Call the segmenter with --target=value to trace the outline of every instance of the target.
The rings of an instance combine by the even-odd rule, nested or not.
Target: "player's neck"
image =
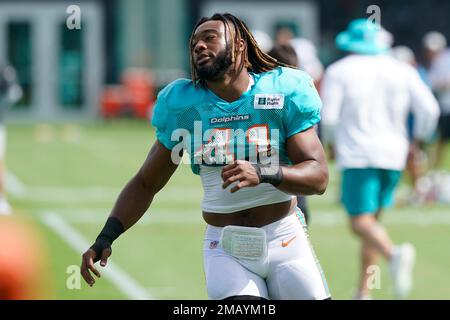
[[[214,81],[206,81],[207,87],[219,97],[228,102],[232,102],[237,100],[241,97],[243,93],[247,91],[250,81],[250,76],[247,70],[244,68],[238,75],[234,75],[226,74],[220,80]]]

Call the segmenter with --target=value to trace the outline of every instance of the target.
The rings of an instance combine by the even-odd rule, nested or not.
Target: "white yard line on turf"
[[[201,209],[195,210],[183,210],[182,213],[178,214],[176,210],[170,209],[154,209],[152,208],[139,220],[138,225],[159,224],[192,224],[194,225],[203,224],[204,222],[201,216]],[[109,214],[108,209],[103,210],[86,208],[74,209],[64,209],[62,208],[57,211],[64,220],[71,223],[90,224],[98,224],[99,226],[104,224]],[[50,211],[54,211],[54,209],[43,209],[43,211],[39,211],[36,213],[41,214]]]
[[[416,210],[411,212],[393,213],[386,212],[382,224],[391,225],[417,226],[421,227],[445,225],[446,226],[450,225],[450,211],[444,209],[431,212],[421,213]],[[172,209],[164,209],[149,209],[149,213],[145,214],[138,223],[140,225],[163,224],[192,224],[196,225],[204,223],[201,217],[200,210],[184,210],[180,212]],[[91,224],[103,225],[109,212],[95,209],[59,209],[58,211],[65,220],[72,223]],[[342,211],[329,211],[317,210],[317,214],[313,212],[311,216],[312,224],[319,226],[328,227],[343,225],[348,224],[348,219],[346,214]],[[44,211],[51,211],[50,208]]]
[[[101,201],[114,201],[121,189],[115,188],[98,186],[84,187],[47,187],[43,186],[35,187],[26,186],[18,177],[8,171],[8,189],[14,196],[30,200],[56,204],[82,201],[87,204],[92,202],[97,203]],[[150,215],[146,215],[140,220],[139,224],[203,224],[200,214],[201,191],[187,188],[171,186],[158,195],[158,201],[174,203],[193,204],[199,209],[177,211],[174,215],[174,209],[150,209]],[[411,212],[407,214],[391,213],[387,212],[384,217],[383,222],[388,225],[404,225],[421,226],[450,225],[450,210],[443,209],[431,212],[422,212],[417,208],[411,208]],[[106,218],[107,212],[98,210],[84,209],[70,210],[58,209],[58,213],[64,213],[64,219],[74,223],[103,224]],[[317,215],[313,212],[311,218],[314,224],[321,226],[330,226],[343,225],[348,223],[346,215],[343,211],[335,210],[327,211],[317,210]],[[337,189],[333,186],[329,186],[327,193],[319,198],[322,203],[337,203]]]
[[[39,202],[62,204],[70,202],[79,202],[81,198],[85,203],[111,202],[115,200],[119,194],[121,190],[120,188],[101,186],[78,187],[62,186],[29,186],[24,184],[17,176],[10,172],[7,172],[7,191],[16,198]],[[185,203],[186,201],[191,202],[200,203],[201,195],[200,189],[190,189],[182,187],[172,187],[165,190],[158,195],[159,199],[169,200],[173,203],[176,202]],[[178,196],[182,193],[183,197]]]
[[[142,287],[130,276],[113,262],[109,262],[107,266],[103,271],[104,277],[111,281],[118,289],[131,299],[140,300],[148,300],[153,298],[146,289]],[[88,241],[79,233],[67,223],[58,215],[52,212],[46,212],[43,216],[43,222],[56,233],[71,247],[80,254],[84,252],[89,246]]]
[[[6,187],[8,191],[9,192],[16,197],[21,198],[26,196],[27,192],[27,188],[20,180],[20,179],[10,172],[8,171],[6,174]]]
[[[118,196],[121,190],[117,188],[100,187],[97,187],[27,187],[25,195],[17,198],[25,199],[32,201],[58,204],[77,203],[81,201],[85,203],[113,202]],[[189,192],[185,192],[183,188],[170,188],[158,194],[158,198],[173,203],[201,203],[201,193],[197,191]]]

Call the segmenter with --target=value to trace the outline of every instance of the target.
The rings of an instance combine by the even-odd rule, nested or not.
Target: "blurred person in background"
[[[318,58],[316,49],[312,41],[305,38],[295,38],[292,30],[287,27],[281,27],[277,32],[275,38],[275,46],[269,51],[269,55],[284,63],[294,66],[308,73],[314,80],[314,84],[318,89],[320,86],[320,82],[322,78],[324,69],[322,64]],[[306,222],[310,225],[310,214],[307,202],[306,197],[302,196],[298,196],[297,201],[300,208],[304,214]],[[320,123],[316,128],[319,130]]]
[[[445,36],[441,33],[436,31],[432,31],[425,34],[422,39],[422,56],[421,62],[418,67],[419,72],[426,83],[431,87],[431,83],[429,77],[429,73],[433,63],[440,54],[446,49],[447,43]]]
[[[341,170],[342,176],[341,191],[343,204],[349,214],[351,229],[362,240],[360,281],[354,299],[370,299],[369,278],[368,268],[376,264],[380,254],[388,261],[396,296],[402,298],[408,295],[412,287],[412,274],[415,257],[415,250],[412,244],[394,245],[388,234],[379,221],[382,211],[393,204],[394,192],[406,163],[409,146],[407,130],[407,119],[410,109],[415,114],[415,123],[413,135],[418,144],[428,140],[435,128],[439,114],[439,107],[431,92],[421,79],[414,68],[387,55],[390,46],[383,38],[381,27],[365,19],[357,19],[349,24],[348,29],[337,36],[336,41],[337,47],[350,55],[327,67],[322,86],[322,96],[323,100],[322,119],[324,143],[333,145],[336,152],[337,167]]]
[[[421,177],[425,176],[427,169],[428,157],[423,147],[417,145],[417,141],[414,140],[414,114],[410,110],[408,117],[408,135],[410,142],[410,146],[407,159],[406,169],[412,181],[413,187],[413,191],[408,198],[407,201],[411,203],[423,203],[425,200],[425,195],[421,190],[419,182]],[[416,69],[424,82],[426,83],[427,79],[425,74],[419,71],[419,66],[414,53],[408,46],[398,46],[391,49],[391,54],[394,58],[411,66]]]
[[[323,75],[324,68],[321,62],[318,57],[317,50],[313,42],[308,39],[301,37],[295,37],[294,32],[290,28],[286,27],[282,27],[277,30],[275,37],[275,44],[283,46],[289,46],[293,48],[298,58],[298,68],[308,73],[314,80],[316,87],[320,88],[320,81]]]
[[[285,64],[298,68],[299,62],[298,56],[294,48],[288,43],[283,44],[277,44],[267,53],[272,57]],[[305,196],[298,195],[297,198],[297,202],[298,206],[304,214],[305,220],[308,225],[310,224],[310,213],[307,205],[307,201]]]
[[[41,299],[49,298],[50,290],[49,286],[48,269],[45,248],[41,237],[39,233],[31,222],[15,216],[0,216],[0,300],[18,300]]]
[[[313,79],[315,84],[318,89],[320,88],[320,83],[323,76],[324,69],[323,65],[319,59],[318,56],[317,50],[313,42],[308,39],[299,37],[291,39],[290,43],[296,52],[299,59],[299,68],[310,74]]]
[[[192,172],[200,176],[205,193],[202,203],[203,218],[207,224],[203,250],[205,278],[209,298],[235,300],[294,299],[319,300],[331,298],[323,272],[310,244],[303,215],[297,207],[295,194],[324,194],[328,181],[328,170],[323,149],[313,126],[320,121],[321,101],[311,77],[278,61],[261,51],[245,23],[229,13],[201,19],[194,28],[190,42],[190,55],[192,79],[177,79],[159,93],[152,120],[157,138],[143,166],[122,191],[103,229],[92,246],[82,256],[81,275],[92,286],[95,282],[92,272],[99,278],[100,274],[93,264],[97,261],[104,267],[110,254],[112,242],[140,219],[150,206],[156,194],[164,187],[178,166],[180,154],[185,148],[190,157]],[[182,141],[171,138],[179,129],[183,130]],[[265,166],[261,162],[262,158],[269,158],[275,162]],[[189,139],[190,135],[199,137],[200,145]],[[233,136],[236,129],[244,134],[240,137]],[[250,155],[251,148],[256,151],[256,155]]]
[[[294,68],[298,68],[299,62],[299,60],[295,50],[294,49],[290,44],[277,44],[269,50],[268,53],[270,56],[281,62],[291,66]]]
[[[291,45],[291,41],[294,37],[294,33],[292,29],[290,27],[282,26],[276,30],[276,31],[274,39],[275,45]]]
[[[274,44],[272,39],[266,32],[259,30],[256,29],[251,31],[257,43],[260,48],[264,53],[268,53],[272,48]]]
[[[450,138],[450,49],[447,49],[447,41],[444,35],[443,35],[438,32],[431,32],[424,36],[425,47],[429,53],[431,62],[428,74],[428,78],[431,86],[438,99],[441,111],[441,115],[439,120],[438,131],[439,135],[433,165],[436,169],[441,167],[444,154]]]
[[[7,109],[21,98],[22,94],[21,86],[18,86],[16,73],[13,67],[7,64],[0,62],[0,215],[9,215],[12,213],[12,209],[7,200],[5,183],[6,179],[5,154],[6,150],[6,128],[4,122],[4,117]]]

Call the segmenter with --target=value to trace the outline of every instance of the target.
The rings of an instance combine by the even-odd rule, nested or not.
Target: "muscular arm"
[[[120,194],[111,212],[110,217],[114,217],[121,221],[125,230],[129,229],[133,225],[139,220],[149,207],[156,193],[163,188],[177,168],[177,165],[172,162],[171,157],[171,151],[165,148],[162,144],[157,141],[153,146],[148,155],[144,163],[138,172],[127,184]]]
[[[163,188],[177,168],[177,165],[172,162],[171,155],[171,151],[165,148],[162,144],[157,141],[152,147],[146,160],[138,172],[129,182],[121,192],[111,212],[110,218],[114,218],[107,221],[114,220],[115,229],[120,228],[120,231],[114,238],[118,236],[123,231],[128,229],[139,220],[149,207],[156,193]],[[113,240],[110,239],[106,242],[98,237],[96,243],[82,255],[82,261],[80,270],[81,274],[87,283],[91,286],[96,282],[90,272],[92,272],[99,278],[101,273],[94,267],[94,262],[101,259],[100,266],[106,266],[107,260],[111,253],[111,244]],[[92,249],[97,245],[97,250]],[[117,224],[122,225],[117,228]]]
[[[282,168],[283,174],[283,178],[282,183],[277,188],[287,193],[298,195],[305,195],[322,194],[325,192],[328,182],[328,169],[326,159],[322,145],[313,127],[291,137],[287,141],[287,150],[288,156],[294,165]]]

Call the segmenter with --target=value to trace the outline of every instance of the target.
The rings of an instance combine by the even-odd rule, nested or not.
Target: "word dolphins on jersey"
[[[193,138],[189,130],[180,128],[173,131],[170,140],[178,142],[172,150],[171,156],[173,163],[178,164],[182,163],[191,164],[190,157],[182,158],[183,151],[194,155],[193,160],[195,164],[212,165],[225,165],[231,163],[236,160],[247,160],[252,163],[258,163],[270,167],[276,167],[280,164],[278,148],[280,132],[279,129],[271,129],[269,134],[268,126],[253,126],[245,131],[242,129],[220,128],[214,128],[203,131],[203,125],[202,121],[195,121]],[[248,119],[250,115],[238,115],[226,117],[210,119],[210,122],[219,123],[225,123],[233,121],[239,121]],[[246,140],[249,144],[246,148]]]

